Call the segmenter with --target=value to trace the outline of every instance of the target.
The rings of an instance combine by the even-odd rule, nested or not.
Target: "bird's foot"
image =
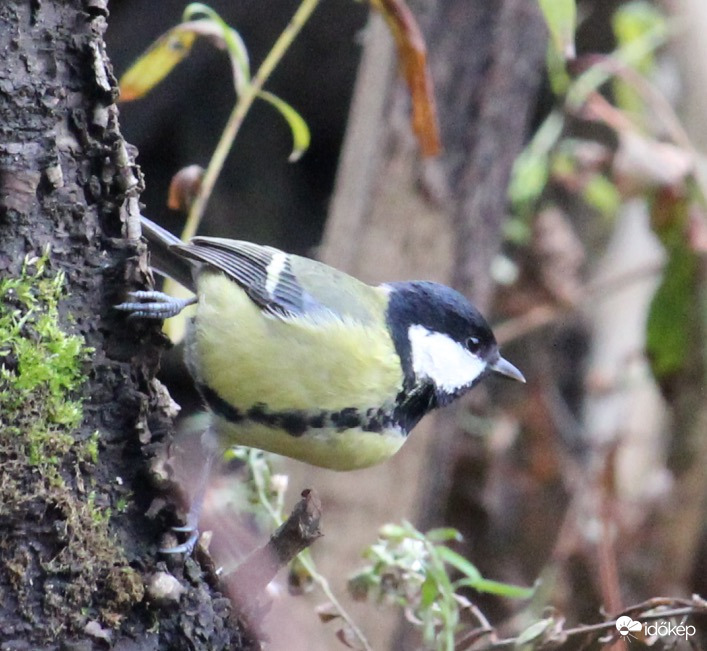
[[[185,542],[181,544],[166,548],[160,548],[158,553],[167,554],[178,554],[183,553],[187,555],[192,553],[198,541],[200,534],[197,528],[190,529],[186,526],[181,527],[173,527],[172,530],[179,532],[189,532],[190,534]]]
[[[186,298],[176,298],[159,291],[135,291],[128,294],[129,300],[115,306],[116,309],[129,313],[127,318],[134,319],[138,318],[162,320],[178,315],[185,307],[196,302],[196,297]]]

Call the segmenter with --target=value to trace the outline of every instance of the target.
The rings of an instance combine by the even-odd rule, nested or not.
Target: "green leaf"
[[[558,52],[567,60],[575,59],[575,50],[574,37],[576,25],[576,0],[539,0],[539,4],[549,29],[552,41]]]
[[[531,210],[545,188],[549,175],[549,169],[550,153],[556,145],[562,134],[564,127],[564,118],[559,111],[553,111],[547,117],[535,134],[530,142],[517,158],[514,164],[509,185],[509,197],[516,211]]]
[[[652,38],[658,34],[665,35],[667,28],[666,19],[656,7],[651,3],[640,0],[639,1],[629,2],[617,8],[612,17],[612,28],[619,48],[625,48],[648,37]],[[650,48],[639,53],[630,63],[639,69],[639,71],[645,74],[651,71],[655,62],[654,49]]]
[[[459,531],[454,528],[448,527],[444,528],[438,528],[430,530],[424,535],[429,541],[437,543],[438,542],[444,542],[452,540],[456,541],[460,541],[463,539]]]
[[[517,586],[483,578],[476,566],[459,554],[448,548],[440,546],[437,550],[438,555],[443,561],[457,569],[466,577],[454,583],[454,589],[461,587],[470,587],[482,592],[510,598],[529,598],[534,592],[533,588]]]
[[[268,102],[278,110],[285,119],[290,127],[293,138],[293,149],[288,159],[291,162],[296,162],[306,151],[310,145],[311,137],[307,123],[295,109],[283,100],[271,93],[263,90],[258,93],[259,97]]]
[[[554,95],[559,98],[564,96],[571,84],[571,78],[567,70],[566,62],[563,56],[557,50],[553,43],[548,43],[546,54],[546,68],[551,89]]]
[[[547,630],[554,624],[554,620],[551,618],[547,618],[536,622],[527,627],[516,639],[515,647],[517,648],[535,640],[544,635]]]
[[[538,199],[545,188],[549,177],[549,158],[547,153],[536,153],[526,149],[516,159],[513,167],[512,174],[508,190],[511,202],[516,210],[530,209]]]
[[[387,523],[381,527],[379,534],[381,538],[393,540],[402,540],[408,536],[408,530],[402,526],[395,524],[391,523]]]
[[[514,585],[483,578],[476,579],[463,579],[455,583],[455,589],[462,587],[469,587],[481,592],[498,596],[515,599],[527,599],[531,598],[534,592],[534,588]]]
[[[677,248],[672,252],[664,271],[663,279],[652,300],[648,314],[646,348],[654,376],[659,380],[678,372],[686,365],[691,348],[694,325],[696,321],[696,289],[698,266],[697,255],[686,247]]]
[[[642,1],[628,3],[618,8],[612,16],[612,27],[621,57],[642,75],[648,77],[656,67],[655,48],[664,41],[667,33],[667,20],[652,4]],[[633,83],[629,83],[618,77],[613,83],[613,89],[616,105],[627,112],[638,114],[645,109],[645,99]]]
[[[474,581],[484,579],[475,565],[462,556],[447,547],[441,546],[437,548],[437,553],[444,562],[451,565],[462,573],[466,577]]]
[[[691,362],[690,351],[695,349],[698,336],[698,325],[701,321],[699,293],[699,257],[692,248],[688,235],[690,224],[690,201],[687,196],[677,197],[668,192],[657,193],[651,206],[651,221],[653,230],[665,248],[668,256],[661,283],[656,291],[650,306],[647,323],[646,348],[653,374],[659,382],[685,369]]]
[[[613,217],[617,214],[621,201],[621,196],[615,184],[602,174],[594,174],[585,186],[582,193],[584,200],[591,206],[600,212],[606,217]]]
[[[430,606],[437,600],[439,593],[438,585],[432,577],[428,575],[423,583],[421,587],[421,605],[425,608]]]

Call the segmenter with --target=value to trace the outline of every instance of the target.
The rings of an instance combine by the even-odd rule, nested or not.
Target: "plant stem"
[[[247,113],[257,96],[263,88],[265,83],[319,3],[319,0],[302,0],[302,2],[264,60],[250,83],[245,86],[236,103],[206,170],[198,193],[192,205],[181,237],[187,242],[195,234],[226,158]]]
[[[326,578],[318,572],[310,555],[308,550],[304,550],[298,557],[303,566],[318,585],[324,594],[331,603],[361,644],[364,651],[372,651],[372,648],[365,637],[363,633],[335,596]]]
[[[309,574],[314,582],[318,584],[324,594],[361,644],[361,648],[365,651],[373,651],[364,634],[338,600],[332,590],[326,578],[318,572],[308,548],[299,553],[297,558]],[[284,520],[281,509],[274,508],[267,494],[265,476],[264,478],[262,468],[254,459],[255,451],[250,451],[248,463],[259,501],[272,519],[276,527],[280,527]]]

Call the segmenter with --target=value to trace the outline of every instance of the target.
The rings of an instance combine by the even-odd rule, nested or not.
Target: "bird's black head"
[[[524,382],[522,374],[512,365],[500,356],[495,338],[487,322],[477,309],[460,293],[446,286],[432,282],[417,281],[411,282],[390,283],[386,286],[390,291],[387,322],[404,371],[404,390],[401,402],[408,405],[409,416],[405,414],[409,427],[413,427],[426,412],[436,407],[446,405],[469,390],[492,370]]]

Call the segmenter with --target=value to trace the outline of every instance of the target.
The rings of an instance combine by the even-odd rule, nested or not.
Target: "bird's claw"
[[[160,548],[159,552],[163,554],[178,554],[183,553],[187,555],[192,554],[200,535],[199,531],[195,528],[190,530],[185,527],[174,527],[173,531],[191,531],[190,535],[184,543],[168,548]]]
[[[129,292],[127,296],[129,300],[115,306],[115,309],[129,313],[127,318],[132,319],[138,318],[162,320],[177,315],[187,306],[195,302],[195,298],[189,298],[181,299],[170,296],[162,292],[149,290],[151,291],[139,291]]]

